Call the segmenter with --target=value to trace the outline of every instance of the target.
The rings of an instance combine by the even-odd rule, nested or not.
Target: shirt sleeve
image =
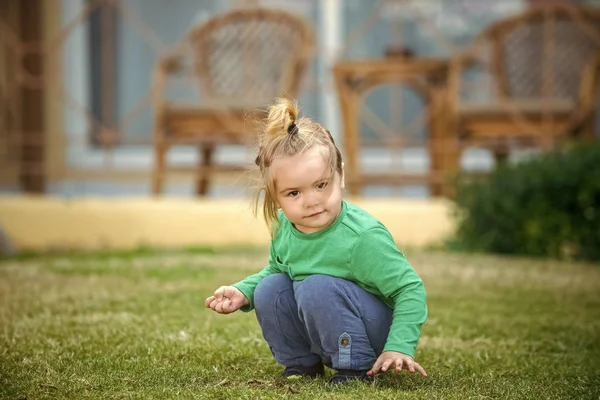
[[[254,291],[259,282],[264,278],[269,275],[282,272],[275,261],[275,256],[273,244],[272,242],[270,248],[269,264],[257,273],[249,276],[233,285],[235,287],[243,293],[249,301],[249,305],[239,308],[244,312],[248,312],[254,309]]]
[[[393,320],[384,350],[400,352],[413,357],[417,346],[423,324],[427,318],[426,294],[422,280],[406,259],[403,253],[399,251],[390,233],[384,227],[377,227],[362,233],[355,244],[351,260],[352,271],[357,280],[393,302]]]

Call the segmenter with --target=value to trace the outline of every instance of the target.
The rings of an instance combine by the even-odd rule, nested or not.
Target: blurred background
[[[597,76],[600,44],[598,0],[378,0],[3,0],[0,5],[0,196],[13,201],[23,195],[41,195],[60,199],[134,197],[138,198],[241,199],[247,195],[247,183],[241,170],[255,159],[245,110],[264,107],[280,94],[297,96],[303,113],[330,129],[346,160],[351,195],[366,199],[416,199],[426,201],[453,195],[446,182],[456,172],[489,173],[499,164],[522,159],[556,146],[571,137],[598,138],[600,125]]]

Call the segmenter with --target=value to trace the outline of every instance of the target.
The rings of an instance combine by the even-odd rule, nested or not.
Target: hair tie
[[[287,130],[288,134],[293,135],[298,133],[298,128],[297,126],[293,121],[289,126]]]

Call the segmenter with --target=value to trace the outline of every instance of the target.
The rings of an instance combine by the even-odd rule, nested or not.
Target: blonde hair
[[[306,117],[298,119],[299,111],[296,101],[289,98],[278,98],[268,110],[268,115],[263,123],[258,136],[258,152],[255,162],[259,168],[261,177],[259,186],[253,202],[255,215],[262,209],[264,219],[272,234],[275,234],[278,221],[278,209],[274,179],[271,173],[270,167],[274,159],[281,156],[294,156],[316,146],[324,146],[328,151],[328,165],[331,176],[337,171],[342,176],[342,157],[329,131],[319,124]]]

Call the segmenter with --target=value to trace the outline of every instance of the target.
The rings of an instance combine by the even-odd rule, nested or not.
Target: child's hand
[[[370,376],[375,375],[380,370],[384,372],[389,369],[395,369],[395,371],[400,371],[403,369],[407,369],[411,372],[418,371],[424,376],[428,376],[423,368],[411,357],[402,353],[391,351],[385,351],[379,356],[374,365],[366,374]]]
[[[233,286],[222,286],[215,291],[213,296],[208,297],[205,301],[205,306],[221,314],[226,314],[234,312],[244,306],[249,304],[249,301],[242,292]]]

